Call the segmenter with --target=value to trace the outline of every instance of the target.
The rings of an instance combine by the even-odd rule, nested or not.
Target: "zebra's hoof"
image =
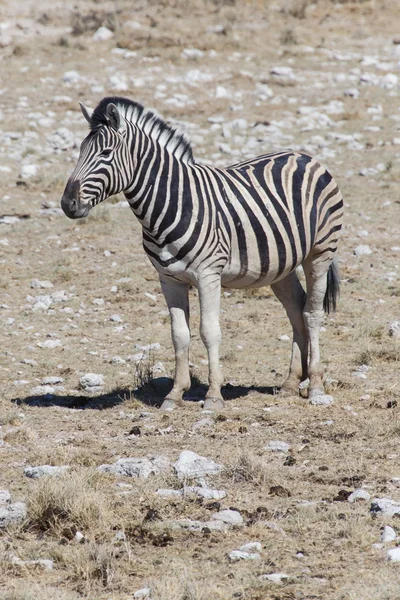
[[[223,409],[225,405],[224,401],[220,398],[216,398],[208,397],[210,398],[206,398],[204,404],[203,409],[208,410],[218,411]]]
[[[181,402],[178,402],[170,398],[165,398],[160,408],[160,410],[165,411],[171,411],[178,406],[182,404]]]

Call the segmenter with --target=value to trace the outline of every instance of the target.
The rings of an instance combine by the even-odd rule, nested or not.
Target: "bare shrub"
[[[30,527],[51,533],[58,534],[63,527],[74,527],[88,531],[95,531],[105,525],[110,519],[110,514],[104,492],[104,476],[96,472],[87,470],[78,470],[66,474],[61,477],[43,478],[32,489],[28,499],[28,511]]]

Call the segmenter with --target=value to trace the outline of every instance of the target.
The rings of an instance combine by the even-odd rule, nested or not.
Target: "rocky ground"
[[[400,11],[393,2],[369,1],[351,4],[292,2],[134,2],[41,2],[0,2],[0,144],[1,380],[0,409],[0,590],[2,600],[61,599],[244,600],[398,600],[400,593],[400,526],[399,379],[400,341],[400,228],[398,186],[400,167]],[[347,212],[339,257],[343,287],[338,313],[328,317],[321,333],[327,389],[335,401],[329,406],[311,406],[303,396],[283,400],[273,395],[288,370],[290,326],[270,289],[223,292],[222,314],[225,411],[219,415],[201,410],[207,372],[206,355],[198,333],[199,313],[195,291],[191,291],[193,386],[184,409],[163,415],[157,409],[174,368],[168,316],[157,278],[141,248],[140,229],[121,197],[95,209],[87,220],[72,223],[62,214],[58,203],[87,128],[77,101],[94,106],[105,95],[125,95],[157,109],[171,123],[186,131],[198,160],[221,166],[283,147],[307,151],[327,165],[342,189]]]

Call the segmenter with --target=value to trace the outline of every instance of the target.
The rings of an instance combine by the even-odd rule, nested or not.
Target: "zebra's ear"
[[[112,103],[107,104],[106,115],[109,125],[118,131],[123,131],[125,128],[125,123],[120,114],[118,110],[116,105]]]
[[[81,110],[82,113],[84,117],[89,124],[91,123],[91,118],[94,111],[94,109],[89,108],[85,106],[80,102],[79,103]]]

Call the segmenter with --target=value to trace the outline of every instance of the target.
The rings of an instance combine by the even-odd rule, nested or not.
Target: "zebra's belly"
[[[252,268],[250,264],[244,273],[239,263],[228,263],[222,273],[221,283],[223,287],[234,289],[238,289],[250,287],[256,288],[265,286],[284,278],[300,264],[300,262],[293,267],[291,266],[280,272],[278,263],[271,262],[267,271],[263,271],[259,268]]]

